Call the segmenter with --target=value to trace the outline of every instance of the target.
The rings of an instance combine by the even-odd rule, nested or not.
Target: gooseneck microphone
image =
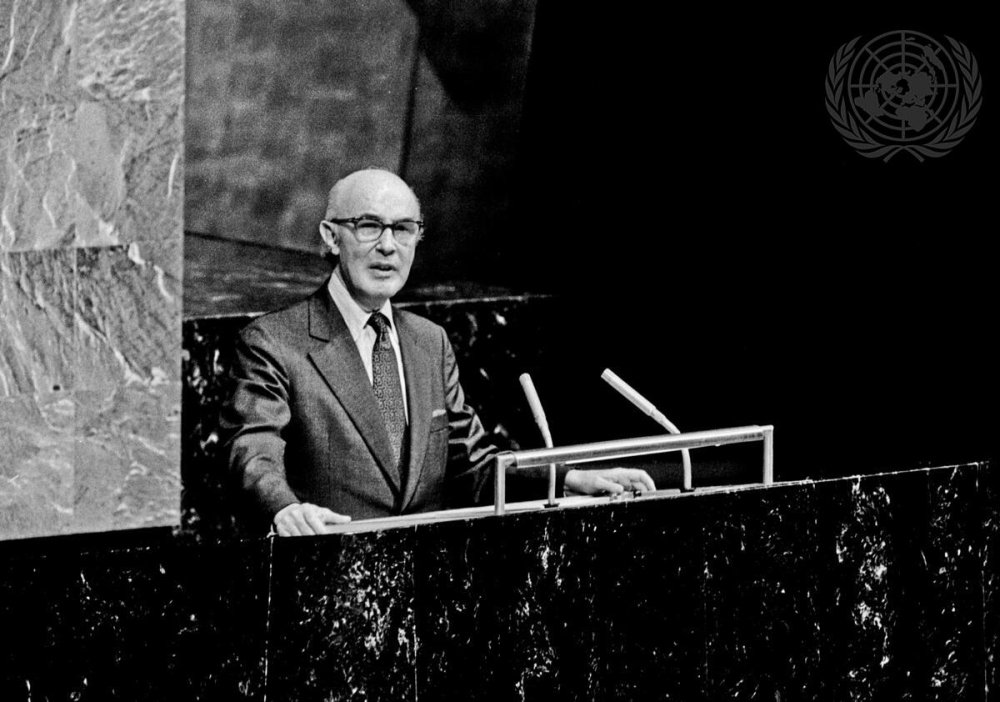
[[[523,373],[518,377],[536,424],[542,436],[546,448],[553,448],[553,442],[545,414],[529,373]],[[556,468],[555,464],[549,464],[548,506],[555,506]]]
[[[643,412],[650,417],[671,434],[681,434],[680,430],[650,402],[617,375],[609,369],[605,369],[600,377]],[[692,472],[690,454],[689,449],[682,449],[683,479],[683,491],[692,491]]]

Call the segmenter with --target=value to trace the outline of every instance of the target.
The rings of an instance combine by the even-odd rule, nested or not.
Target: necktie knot
[[[390,324],[387,318],[380,312],[373,312],[367,323],[375,329],[378,343],[384,346],[390,343],[390,335],[389,337]]]

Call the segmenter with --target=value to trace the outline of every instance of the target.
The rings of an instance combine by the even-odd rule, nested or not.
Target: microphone
[[[639,393],[616,374],[609,369],[605,369],[600,377],[643,412],[650,417],[671,434],[681,434],[680,430],[648,400]],[[692,491],[692,472],[690,454],[689,449],[682,449],[683,479],[683,491]]]
[[[553,442],[545,414],[529,373],[524,373],[519,376],[519,381],[522,387],[536,424],[540,431],[546,448],[553,448]],[[549,465],[549,481],[547,506],[555,506],[556,467],[554,463]]]

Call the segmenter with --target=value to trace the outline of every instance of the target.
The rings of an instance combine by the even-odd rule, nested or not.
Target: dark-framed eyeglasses
[[[392,222],[386,222],[378,218],[370,216],[361,216],[362,217],[328,219],[323,221],[330,224],[349,225],[360,242],[369,243],[376,241],[381,237],[386,228],[390,228],[397,243],[404,245],[410,245],[420,237],[424,224],[421,220],[403,219]]]

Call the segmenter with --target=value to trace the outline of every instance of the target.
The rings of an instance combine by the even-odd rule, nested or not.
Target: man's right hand
[[[292,503],[281,509],[275,516],[273,522],[278,536],[299,536],[320,535],[329,533],[327,524],[344,524],[351,521],[351,517],[338,514],[327,508],[308,503]]]

